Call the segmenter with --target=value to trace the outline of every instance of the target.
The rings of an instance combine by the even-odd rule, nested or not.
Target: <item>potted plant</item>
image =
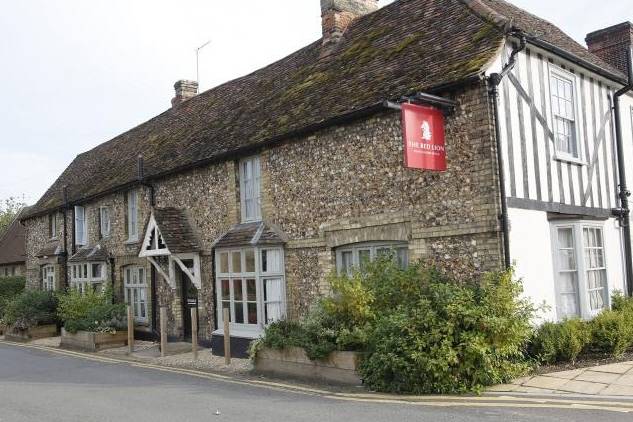
[[[57,333],[57,326],[56,309],[57,301],[54,295],[49,292],[29,290],[21,293],[8,302],[4,310],[3,320],[7,327],[5,334],[5,339],[16,341],[27,341],[35,339],[55,336]]]
[[[102,292],[87,291],[82,293],[74,289],[59,297],[58,314],[63,323],[61,342],[61,347],[93,352],[109,348],[125,346],[127,342],[127,330],[126,309],[124,304],[114,304],[111,291],[107,290]]]

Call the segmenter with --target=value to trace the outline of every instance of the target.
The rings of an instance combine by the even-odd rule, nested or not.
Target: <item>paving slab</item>
[[[603,372],[599,372],[591,370],[584,371],[575,378],[575,380],[599,383],[608,384],[614,383],[617,379],[621,378],[622,375],[615,373]]]
[[[629,363],[619,363],[599,366],[588,368],[587,369],[592,371],[613,373],[620,374],[624,374],[633,369],[633,362]]]
[[[548,377],[544,376],[537,376],[526,382],[522,386],[543,389],[555,390],[557,389],[569,381],[569,380],[561,378]]]
[[[633,386],[614,385],[610,385],[599,393],[601,395],[620,396],[633,397]]]
[[[543,376],[552,377],[556,378],[567,379],[571,380],[582,374],[586,370],[582,369],[574,369],[576,370],[563,371],[546,374],[541,375]]]
[[[618,385],[628,386],[632,386],[633,388],[633,374],[628,373],[624,375],[615,380],[613,384]]]
[[[584,381],[578,381],[572,380],[559,387],[560,390],[570,392],[582,394],[593,395],[597,394],[607,388],[608,384]]]

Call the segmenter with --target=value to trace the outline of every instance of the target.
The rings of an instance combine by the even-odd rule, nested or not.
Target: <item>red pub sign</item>
[[[446,171],[447,167],[446,158],[445,140],[444,115],[442,111],[436,108],[405,103],[402,106],[402,121],[405,159],[405,166],[409,168],[420,169],[435,171]]]

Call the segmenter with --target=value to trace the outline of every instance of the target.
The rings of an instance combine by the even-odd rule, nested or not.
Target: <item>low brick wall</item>
[[[5,339],[11,341],[22,342],[26,342],[37,339],[53,337],[57,335],[57,326],[53,324],[54,325],[45,325],[33,327],[26,330],[16,330],[10,327],[9,326],[5,332]]]
[[[68,332],[64,329],[62,329],[62,333],[60,347],[65,348],[93,352],[106,349],[127,346],[127,331],[118,331],[114,334],[104,333],[99,333],[80,331],[74,334]]]
[[[278,350],[265,348],[258,352],[255,362],[255,372],[274,376],[300,379],[323,382],[340,385],[362,385],[362,381],[357,371],[359,359],[359,354],[355,352],[332,352],[327,359],[319,360],[310,360],[303,348],[289,348]]]

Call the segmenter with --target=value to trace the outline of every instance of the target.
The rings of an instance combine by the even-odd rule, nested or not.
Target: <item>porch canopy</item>
[[[153,208],[144,232],[144,239],[139,252],[139,257],[147,258],[154,268],[167,282],[172,289],[176,289],[176,265],[186,274],[197,289],[201,289],[200,253],[201,247],[184,212],[175,208]]]

